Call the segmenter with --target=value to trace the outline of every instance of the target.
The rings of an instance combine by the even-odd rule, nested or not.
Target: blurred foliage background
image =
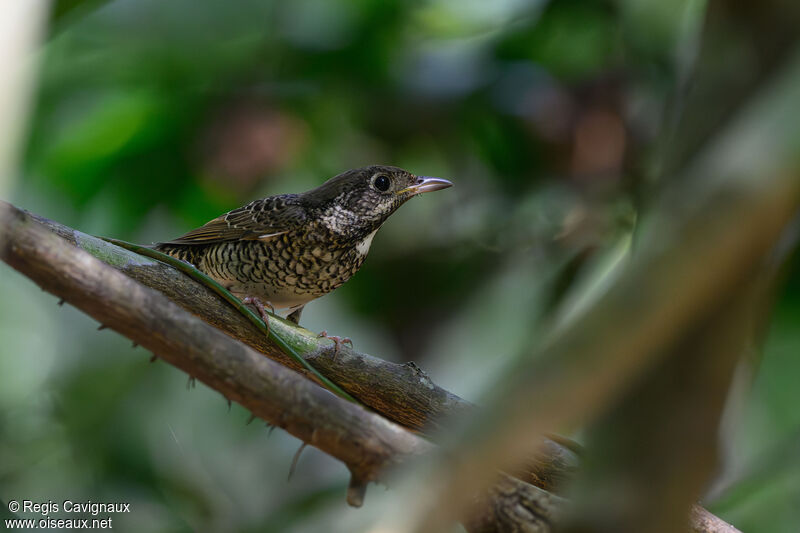
[[[418,362],[442,386],[475,401],[507,358],[520,353],[603,282],[603,277],[632,247],[635,222],[667,183],[657,172],[675,98],[697,45],[705,5],[703,1],[565,0],[434,0],[160,1],[152,0],[62,0],[54,3],[44,44],[22,165],[10,201],[88,233],[147,243],[170,238],[257,197],[305,190],[348,168],[381,162],[453,180],[457,187],[406,204],[381,231],[361,272],[342,288],[307,307],[302,325],[353,337],[358,349],[387,359]],[[311,448],[304,452],[292,481],[285,481],[297,440],[259,424],[244,425],[250,415],[201,385],[187,391],[184,375],[162,363],[148,364],[149,355],[66,305],[62,307],[4,264],[0,266],[0,454],[0,499],[131,501],[133,513],[114,517],[122,531],[345,531],[354,511],[345,505],[346,468]],[[795,260],[778,297],[752,388],[733,404],[725,433],[726,461],[707,506],[746,532],[795,532],[800,521],[800,301],[800,271]]]

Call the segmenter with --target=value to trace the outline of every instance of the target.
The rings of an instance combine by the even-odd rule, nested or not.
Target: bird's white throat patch
[[[361,242],[356,245],[356,249],[359,254],[363,256],[367,254],[370,248],[373,239],[378,230],[376,229],[364,238]]]

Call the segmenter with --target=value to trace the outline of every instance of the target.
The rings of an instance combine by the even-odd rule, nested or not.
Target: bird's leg
[[[317,336],[317,338],[326,338],[333,341],[335,346],[334,351],[333,357],[335,361],[342,344],[347,343],[353,348],[353,343],[351,339],[346,337],[329,336],[326,331],[321,331]]]
[[[267,335],[269,335],[270,322],[269,321],[269,316],[267,313],[266,309],[268,306],[273,314],[275,311],[274,307],[268,302],[264,302],[259,299],[260,298],[248,296],[241,301],[245,304],[253,305],[256,309],[261,317],[266,326],[267,330]]]
[[[302,312],[305,306],[301,306],[286,316],[287,320],[294,323],[299,325],[299,320]]]

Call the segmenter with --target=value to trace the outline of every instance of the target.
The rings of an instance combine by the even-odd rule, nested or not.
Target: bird
[[[398,208],[410,199],[421,194],[451,187],[453,182],[441,178],[416,175],[395,166],[373,165],[346,171],[331,178],[318,187],[299,194],[283,194],[261,198],[226,213],[175,239],[155,244],[155,249],[191,264],[212,278],[246,303],[254,305],[267,323],[266,307],[276,310],[286,310],[288,320],[298,325],[304,306],[309,302],[331,292],[349,280],[362,267],[377,231]],[[340,339],[323,332],[319,335],[335,340],[338,349]]]

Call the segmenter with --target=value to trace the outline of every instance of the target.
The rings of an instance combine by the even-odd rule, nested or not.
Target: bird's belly
[[[263,243],[259,241],[231,243],[221,243],[208,250],[199,266],[202,270],[238,296],[254,296],[269,302],[276,309],[298,307],[343,285],[360,267],[366,257],[353,248],[325,249],[318,247],[301,247],[287,239]]]
[[[292,291],[281,290],[268,283],[260,282],[232,282],[227,288],[235,295],[241,299],[248,296],[258,298],[265,302],[267,302],[277,310],[299,307],[318,297],[312,294],[298,294]]]

